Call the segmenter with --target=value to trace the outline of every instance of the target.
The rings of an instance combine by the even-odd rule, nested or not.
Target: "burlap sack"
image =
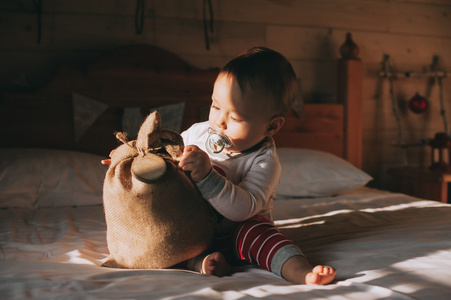
[[[125,142],[114,151],[104,183],[103,199],[107,228],[107,240],[110,256],[102,266],[118,268],[167,268],[198,255],[207,249],[212,239],[215,218],[211,207],[201,196],[195,185],[184,172],[176,168],[176,161],[183,153],[183,141],[180,135],[172,131],[160,129],[160,119],[158,113],[154,112],[148,116],[142,125],[136,141]]]

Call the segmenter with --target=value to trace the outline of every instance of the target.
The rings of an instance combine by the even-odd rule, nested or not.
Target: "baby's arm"
[[[238,222],[246,220],[262,211],[267,204],[269,199],[272,197],[279,180],[281,170],[276,158],[264,154],[256,157],[249,162],[250,168],[243,176],[238,183],[234,183],[221,175],[215,170],[212,170],[210,161],[206,153],[196,147],[194,151],[187,152],[181,165],[183,169],[193,172],[192,177],[196,182],[199,189],[202,195],[217,211],[230,220]],[[201,162],[193,162],[197,159],[201,160]]]
[[[229,180],[225,179],[213,169],[205,180],[198,184],[199,189],[203,195],[207,192],[208,196],[206,198],[215,209],[225,217],[232,221],[239,222],[246,220],[261,212],[265,208],[273,194],[278,182],[277,176],[272,176],[278,172],[274,170],[257,170],[258,166],[249,171],[239,184],[235,184]]]

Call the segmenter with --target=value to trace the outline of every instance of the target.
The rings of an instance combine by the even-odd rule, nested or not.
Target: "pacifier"
[[[206,143],[206,147],[207,151],[211,154],[217,154],[223,151],[225,149],[223,148],[228,148],[232,147],[232,144],[230,138],[224,134],[217,132],[210,128],[209,129],[209,134]]]

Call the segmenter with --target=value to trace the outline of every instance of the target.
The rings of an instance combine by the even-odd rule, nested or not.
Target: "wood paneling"
[[[111,1],[103,0],[95,1],[83,0],[70,2],[53,0],[42,1],[42,44],[36,44],[37,24],[33,1],[0,1],[0,87],[5,90],[28,84],[34,87],[40,86],[55,74],[57,67],[62,64],[85,65],[115,47],[133,44],[154,44],[173,52],[188,62],[202,69],[221,66],[243,49],[256,45],[264,45],[278,50],[290,59],[301,82],[304,101],[332,102],[337,100],[336,60],[339,56],[338,51],[347,31],[352,32],[355,41],[360,48],[360,56],[363,66],[363,149],[362,168],[376,178],[372,183],[377,187],[387,186],[386,169],[394,164],[402,164],[403,155],[398,148],[390,146],[397,129],[392,113],[387,81],[379,78],[378,74],[383,55],[390,54],[396,69],[420,71],[431,63],[433,55],[440,55],[445,69],[451,70],[451,30],[451,4],[449,0],[299,0],[293,1],[247,0],[213,1],[215,29],[211,36],[211,50],[205,49],[202,18],[202,0],[146,0],[144,30],[141,35],[136,35],[134,25],[135,1],[121,0]],[[430,137],[443,126],[438,113],[438,87],[429,85],[427,80],[398,80],[395,84],[396,97],[404,104],[417,92],[428,96],[431,110],[424,115],[415,115],[403,109],[402,123],[408,137],[414,140]],[[428,163],[426,159],[419,159],[427,149],[408,149],[409,161],[414,164]],[[447,77],[444,81],[444,92],[447,111],[451,113],[451,85]]]

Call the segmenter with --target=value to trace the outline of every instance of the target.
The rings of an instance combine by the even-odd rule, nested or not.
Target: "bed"
[[[290,114],[282,131],[275,135],[283,171],[274,210],[277,226],[298,244],[312,263],[330,265],[339,270],[335,281],[327,286],[294,285],[262,269],[251,266],[229,276],[220,278],[179,269],[149,270],[104,268],[100,266],[107,258],[106,229],[102,201],[102,186],[106,168],[100,163],[117,144],[112,132],[125,130],[132,136],[141,117],[156,108],[162,116],[163,126],[181,131],[194,122],[206,119],[212,85],[218,70],[199,70],[167,51],[150,45],[133,45],[111,51],[83,68],[64,66],[47,85],[37,90],[3,94],[0,105],[0,122],[3,129],[0,135],[0,297],[4,299],[237,299],[451,299],[451,205],[365,187],[372,178],[361,170],[362,121],[361,108],[362,65],[359,59],[338,59],[337,64],[337,104],[305,104],[300,117],[299,110]]]

